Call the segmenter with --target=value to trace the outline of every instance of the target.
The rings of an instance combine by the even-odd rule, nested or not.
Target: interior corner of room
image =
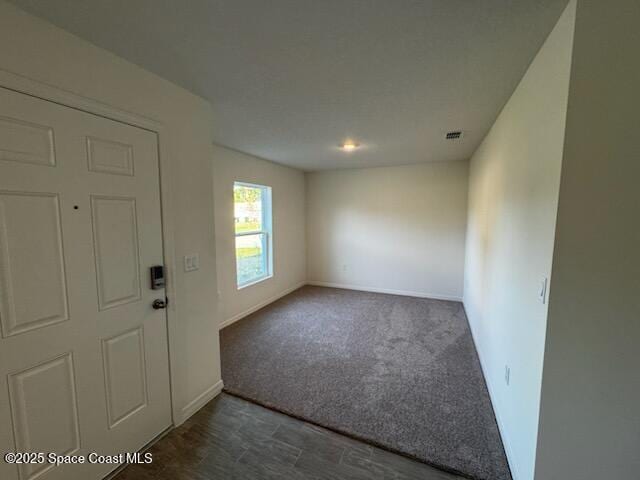
[[[148,465],[118,461],[79,465],[0,462],[1,479],[60,479],[279,478],[314,479],[405,478],[497,480],[640,479],[640,354],[640,283],[637,110],[640,105],[640,4],[636,1],[546,0],[542,2],[492,0],[483,5],[441,1],[405,4],[376,0],[370,9],[357,2],[224,1],[192,4],[93,0],[83,3],[0,0],[0,387],[0,451],[76,455],[148,452],[154,461]]]

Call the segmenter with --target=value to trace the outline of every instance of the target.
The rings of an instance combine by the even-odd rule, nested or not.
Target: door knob
[[[153,309],[165,309],[167,306],[167,300],[157,299],[153,301],[152,305]]]

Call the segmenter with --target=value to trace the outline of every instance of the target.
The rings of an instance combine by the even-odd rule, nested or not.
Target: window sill
[[[270,279],[273,277],[273,273],[269,275],[265,276],[252,281],[241,285],[237,285],[237,290],[241,290],[246,288],[257,284]]]

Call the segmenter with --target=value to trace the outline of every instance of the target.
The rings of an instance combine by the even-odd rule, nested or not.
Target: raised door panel
[[[0,160],[12,161],[49,166],[55,166],[55,161],[54,136],[53,129],[49,127],[12,118],[4,117],[0,117]]]
[[[57,195],[42,193],[23,193],[0,191],[0,322],[3,337],[7,337],[64,321],[69,318],[59,203]]]
[[[91,196],[91,202],[98,294],[98,303],[100,311],[106,309],[140,300],[141,296],[140,271],[137,218],[136,217],[136,203],[134,198],[99,196]]]
[[[143,328],[139,327],[103,341],[103,359],[105,379],[105,386],[108,414],[109,428],[113,428],[123,421],[146,407],[148,400],[143,330]]]
[[[72,355],[69,353],[9,376],[9,391],[16,451],[21,452],[52,452],[62,456],[72,454],[80,449],[80,438],[73,361]],[[19,464],[19,475],[21,479],[30,480],[39,477],[55,466],[50,464]]]
[[[92,137],[87,137],[87,148],[88,166],[89,170],[94,172],[130,176],[134,176],[134,170],[133,147],[128,144]]]

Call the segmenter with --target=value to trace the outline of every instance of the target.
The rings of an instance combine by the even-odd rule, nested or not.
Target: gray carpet
[[[462,305],[455,302],[306,286],[226,328],[221,331],[222,375],[227,391],[266,406],[406,455],[455,473],[482,480],[506,480],[511,478],[486,387]]]

